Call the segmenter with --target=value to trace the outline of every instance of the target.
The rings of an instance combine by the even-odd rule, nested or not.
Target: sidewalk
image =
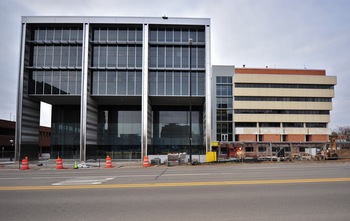
[[[100,163],[98,160],[88,160],[87,162],[83,163],[77,160],[69,159],[62,159],[63,163],[63,168],[66,169],[74,169],[74,167],[75,161],[80,169],[105,169],[106,164],[105,160],[100,159]],[[29,169],[38,170],[44,169],[45,170],[49,170],[56,169],[56,161],[55,159],[51,159],[49,160],[37,160],[29,161]],[[128,161],[116,160],[111,162],[113,163],[112,164],[113,168],[130,167],[142,167],[142,162],[140,161]],[[0,170],[3,169],[19,169],[22,167],[20,166],[19,166],[17,161],[10,161],[10,159],[1,159],[0,162]]]

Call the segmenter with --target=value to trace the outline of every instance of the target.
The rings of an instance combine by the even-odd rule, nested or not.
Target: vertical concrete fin
[[[142,121],[141,119],[142,124],[141,135],[142,133],[141,140],[141,158],[142,160],[143,156],[147,155],[148,133],[148,109],[149,105],[148,90],[148,39],[149,27],[147,23],[143,23],[143,45],[142,66],[142,117]]]
[[[87,112],[88,106],[87,108],[88,102],[87,103],[88,93],[88,68],[89,38],[89,23],[85,23],[84,25],[83,32],[83,46],[82,67],[81,84],[82,82],[81,89],[81,106],[80,127],[80,161],[86,161],[86,151],[87,129]]]

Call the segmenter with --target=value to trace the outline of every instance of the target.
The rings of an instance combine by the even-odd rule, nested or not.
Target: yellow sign
[[[218,147],[219,146],[219,142],[217,141],[213,141],[211,144],[211,146]]]

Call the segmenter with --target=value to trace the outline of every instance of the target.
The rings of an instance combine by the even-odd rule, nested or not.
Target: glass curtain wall
[[[137,107],[127,106],[100,106],[98,114],[98,142],[99,146],[100,156],[110,155],[114,159],[141,159],[141,109]]]
[[[189,118],[189,114],[188,107],[175,107],[154,106],[153,109],[153,144],[148,150],[148,154],[160,154],[175,153],[184,152],[189,153]],[[201,152],[203,148],[203,113],[201,108],[196,107],[192,109],[192,153],[197,154]]]
[[[80,106],[72,105],[61,106],[57,105],[53,105],[52,108],[51,138],[51,158],[56,158],[59,156],[65,158],[79,158],[80,148]]]
[[[24,67],[29,75],[29,96],[36,96],[45,97],[49,101],[54,99],[56,95],[76,97],[80,96],[81,92],[82,51],[83,33],[83,29],[81,24],[72,24],[66,25],[62,24],[48,25],[50,26],[37,24],[38,25],[28,25],[29,33],[26,44],[28,45],[28,53],[29,57],[28,66]],[[69,158],[79,158],[80,150],[79,146],[80,144],[80,105],[59,105],[57,101],[52,107],[51,138],[51,146],[50,153],[52,158],[60,157]]]
[[[180,26],[166,27],[159,25],[151,25],[149,33],[149,96],[158,98],[163,97],[168,100],[187,97],[189,102],[185,101],[175,106],[158,106],[159,104],[153,104],[152,109],[153,128],[152,133],[152,145],[148,149],[148,154],[164,154],[178,152],[189,152],[190,118],[189,103],[190,89],[191,87],[191,96],[198,98],[203,98],[203,104],[205,97],[205,26]],[[203,151],[203,106],[192,105],[192,153],[197,154]],[[189,38],[192,38],[192,45],[189,45]]]
[[[82,42],[83,34],[82,27],[74,26],[70,27],[33,27],[31,31],[31,36],[27,41],[30,46],[30,56],[28,69],[30,74],[29,79],[29,94],[34,95],[80,95],[82,59]]]
[[[149,76],[149,96],[189,96],[190,73],[189,73],[191,61],[191,70],[192,96],[205,96],[205,31],[204,27],[188,27],[183,27],[166,28],[158,27],[150,27],[149,67],[150,71]],[[193,42],[190,48],[189,44],[189,38],[192,38]]]
[[[90,43],[92,46],[92,59],[90,69],[92,73],[92,95],[96,96],[101,95],[120,95],[141,96],[142,82],[142,26],[108,26],[104,27],[99,26],[97,27],[93,27],[92,34],[92,39]]]
[[[98,146],[98,156],[104,156],[109,155],[114,159],[141,159],[141,103],[136,103],[132,105],[122,105],[125,103],[130,103],[131,97],[140,97],[142,94],[142,52],[143,34],[142,25],[98,25],[92,26],[90,43],[92,56],[89,69],[91,74],[91,96],[98,100],[104,96],[104,105],[98,107],[98,138],[97,142]]]
[[[233,106],[232,101],[233,103],[232,81],[232,77],[221,76],[217,76],[216,79],[216,115],[217,117],[216,122],[217,130],[216,137],[217,141],[233,141]]]

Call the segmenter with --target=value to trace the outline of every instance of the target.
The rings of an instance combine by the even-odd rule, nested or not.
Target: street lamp
[[[190,81],[189,79],[190,89],[190,99],[189,114],[190,114],[189,119],[190,123],[189,121],[190,126],[189,133],[189,160],[192,165],[192,66],[192,58],[191,54],[192,46],[193,39],[191,38],[190,37],[188,42],[189,44],[189,73]]]

